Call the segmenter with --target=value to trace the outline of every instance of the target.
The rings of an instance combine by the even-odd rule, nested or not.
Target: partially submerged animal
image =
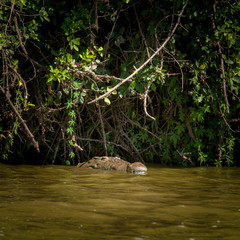
[[[90,160],[86,162],[80,163],[76,166],[80,168],[82,168],[83,167],[97,169],[108,170],[112,170],[125,171],[133,173],[143,174],[147,172],[147,168],[143,163],[139,162],[130,163],[118,157],[110,157],[105,156],[101,157],[94,157]]]

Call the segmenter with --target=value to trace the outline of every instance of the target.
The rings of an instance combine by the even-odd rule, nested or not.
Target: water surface
[[[163,168],[158,166],[150,167],[147,175],[137,175],[122,172],[81,169],[72,167],[52,166],[41,167],[37,166],[16,166],[0,165],[0,239],[23,240],[35,239],[78,240],[110,239],[123,240],[174,240],[240,240],[240,168],[197,168],[185,169]]]

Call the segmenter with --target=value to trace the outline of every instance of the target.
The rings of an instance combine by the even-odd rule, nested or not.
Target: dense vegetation
[[[239,133],[240,129],[240,18],[240,2],[236,0],[217,1],[145,0],[119,0],[115,1],[103,0],[84,1],[78,0],[69,1],[35,0],[1,0],[0,7],[0,148],[2,162],[19,163],[36,163],[75,164],[96,155],[119,155],[124,159],[183,166],[204,166],[208,165],[225,166],[239,165],[240,145]]]

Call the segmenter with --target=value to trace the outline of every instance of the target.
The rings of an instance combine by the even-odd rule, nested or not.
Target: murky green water
[[[240,240],[240,169],[204,168],[182,169],[175,169],[155,167],[149,167],[148,175],[142,176],[122,172],[81,169],[70,167],[60,167],[12,166],[0,165],[0,239],[19,240],[37,239],[76,240],[114,239],[119,240],[125,239],[138,240],[204,240]]]

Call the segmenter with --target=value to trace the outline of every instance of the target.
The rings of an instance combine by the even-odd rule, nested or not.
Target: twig
[[[106,136],[104,126],[102,115],[101,109],[99,105],[98,104],[98,109],[99,117],[101,125],[102,134],[104,146],[105,154],[107,157],[107,149]]]
[[[176,150],[179,155],[183,160],[184,162],[187,161],[188,161],[192,164],[193,163],[190,157],[189,157],[185,155],[189,155],[193,154],[190,152],[184,153],[182,149],[181,153],[178,149]]]
[[[57,145],[54,152],[53,160],[52,161],[52,166],[55,162],[55,158],[56,160],[57,153],[59,149],[59,145],[60,141],[59,142],[58,140]]]
[[[133,5],[135,14],[139,29],[141,35],[145,46],[146,48],[148,58],[150,58],[150,54],[148,48],[147,42],[145,37],[142,31],[141,25],[139,20],[135,5],[134,3]]]
[[[223,86],[223,90],[224,96],[227,112],[228,113],[230,113],[229,107],[228,96],[227,98],[226,83],[226,77],[224,67],[224,61],[222,52],[222,48],[220,44],[220,41],[217,41],[218,50],[220,58],[220,63],[222,75]],[[216,18],[216,0],[214,0],[213,7],[213,12],[212,25],[214,31],[216,28],[215,22]]]
[[[236,131],[232,129],[224,116],[222,112],[221,107],[219,107],[220,113],[221,113],[221,117],[222,117],[225,123],[231,131],[235,133],[239,131]]]
[[[160,142],[162,141],[161,138],[160,138],[156,135],[150,131],[140,125],[136,123],[127,116],[126,114],[122,113],[123,114],[126,119],[127,117],[127,121],[131,123],[131,124],[136,126],[141,129],[145,131],[154,137]]]
[[[147,108],[147,99],[149,96],[148,95],[150,87],[155,79],[153,78],[149,83],[146,90],[144,94],[144,111],[146,115],[147,116],[153,120],[156,120],[156,118],[155,118],[148,113]]]
[[[12,4],[11,9],[10,15],[7,23],[5,27],[5,35],[7,35],[7,28],[9,23],[10,23],[12,16],[14,10],[15,0],[13,0]]]
[[[77,70],[79,71],[76,71],[73,73],[77,75],[75,76],[79,76],[80,75],[82,77],[89,76],[97,80],[101,81],[102,79],[113,80],[119,81],[121,82],[124,80],[121,78],[119,78],[115,76],[103,75],[95,74],[94,72],[86,71],[85,72],[83,71]]]
[[[8,64],[8,68],[9,66],[10,68],[18,77],[20,81],[23,85],[24,86],[25,94],[24,99],[25,97],[24,101],[25,99],[25,105],[28,98],[28,94],[29,96],[27,86],[25,81],[22,77],[14,68],[11,64]]]
[[[26,57],[28,56],[28,53],[25,47],[24,46],[23,42],[22,41],[22,37],[19,29],[18,26],[17,16],[14,16],[14,20],[15,26],[19,40],[19,43],[21,47],[22,48],[24,53],[25,53]]]
[[[30,58],[26,49],[22,41],[22,36],[20,31],[18,27],[18,24],[17,17],[16,14],[14,17],[14,21],[16,30],[19,40],[20,45],[25,55],[26,59],[30,61],[33,67],[34,73],[33,77],[30,80],[34,79],[36,76],[36,69],[34,65],[34,63],[31,58]]]
[[[139,152],[137,148],[134,144],[131,139],[128,135],[127,133],[126,135],[125,131],[122,135],[128,140],[128,142],[134,151],[137,155],[141,162],[145,164],[144,160]]]
[[[80,151],[81,151],[85,150],[80,146],[78,144],[76,140],[76,136],[74,133],[72,136],[72,140],[74,144],[73,146]]]
[[[181,90],[183,93],[184,83],[183,72],[180,64],[178,60],[170,53],[165,49],[163,50],[172,57],[179,67],[181,73],[182,85],[182,90]]]
[[[115,16],[116,14],[116,17],[111,31],[108,37],[105,38],[107,38],[107,42],[104,47],[103,54],[104,52],[104,59],[106,59],[107,51],[109,47],[110,40],[116,25],[118,19],[121,12],[122,7],[122,5],[118,11],[117,9],[113,15]]]
[[[98,24],[98,3],[96,0],[94,3],[94,7],[95,21],[95,26],[94,26],[97,32],[98,32],[99,27]]]
[[[6,94],[9,98],[10,97],[9,86],[9,74],[7,64],[7,58],[4,50],[2,50],[2,64],[3,74],[2,72],[3,80],[3,88],[4,86],[6,90]]]
[[[76,136],[76,140],[77,139],[84,141],[91,142],[96,142],[103,143],[103,140],[88,138]],[[114,142],[108,141],[105,142],[110,145],[114,145],[121,148],[127,152],[129,150],[127,149],[121,145]]]
[[[40,152],[39,145],[37,141],[35,140],[33,135],[29,129],[27,125],[15,107],[9,97],[6,93],[4,89],[0,86],[0,89],[5,96],[11,107],[17,116],[20,120],[24,127],[27,133],[27,134],[33,145],[36,149],[39,153]]]
[[[130,75],[110,90],[104,94],[97,98],[87,103],[90,104],[94,103],[108,96],[114,91],[117,89],[126,82],[128,81],[140,71],[150,62],[151,62],[154,57],[164,48],[171,38],[175,32],[180,22],[181,17],[187,5],[188,1],[189,0],[187,0],[184,5],[181,11],[178,15],[177,23],[175,25],[171,33],[170,34],[160,47],[156,50],[154,54],[138,68]]]

